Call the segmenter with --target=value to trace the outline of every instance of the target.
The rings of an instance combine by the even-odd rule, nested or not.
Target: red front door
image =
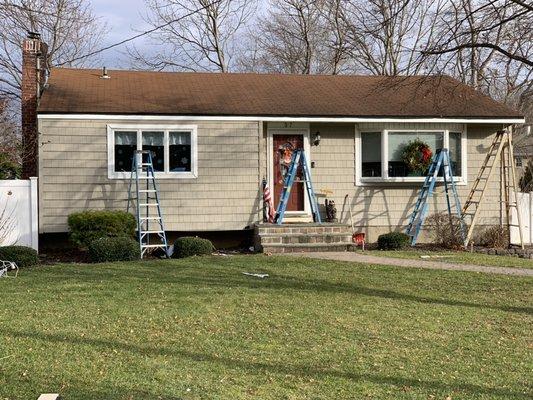
[[[284,182],[284,178],[290,164],[292,153],[295,149],[303,148],[303,135],[293,134],[282,135],[273,135],[274,190],[274,201],[275,207],[277,207]],[[299,181],[303,174],[300,167],[297,176],[292,187],[286,211],[304,211],[304,189],[303,182]]]

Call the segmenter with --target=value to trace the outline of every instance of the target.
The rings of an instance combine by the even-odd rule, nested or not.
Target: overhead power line
[[[62,66],[97,54],[115,47],[117,47],[132,41],[166,27],[180,21],[193,15],[216,4],[221,2],[223,0],[215,0],[207,4],[177,18],[166,23],[155,27],[149,30],[144,31],[140,33],[110,45],[101,48],[93,51],[81,56],[56,64],[56,66]]]

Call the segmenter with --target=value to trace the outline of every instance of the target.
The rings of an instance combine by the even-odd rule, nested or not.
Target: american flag
[[[265,222],[274,223],[275,214],[276,212],[274,208],[272,195],[265,178],[263,180],[263,199],[264,205],[263,209],[264,219]]]

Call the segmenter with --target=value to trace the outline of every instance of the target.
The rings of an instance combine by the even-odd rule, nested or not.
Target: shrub
[[[196,237],[181,237],[176,240],[174,244],[174,248],[172,256],[174,258],[183,258],[192,256],[197,255],[206,255],[210,254],[214,251],[214,247],[211,241],[204,239]]]
[[[70,233],[70,238],[72,242],[81,247],[88,247],[90,243],[96,239],[104,237],[124,237],[133,238],[135,234],[136,224],[135,218],[132,214],[122,211],[97,211],[93,210],[74,213],[69,215],[68,222]]]
[[[0,260],[7,261],[15,262],[19,268],[31,266],[39,264],[39,260],[37,251],[32,248],[24,246],[4,246],[0,248]]]
[[[11,179],[19,179],[21,176],[22,169],[20,164],[18,163],[11,157],[6,153],[1,152],[0,155],[0,179],[4,180]]]
[[[140,259],[141,253],[138,242],[131,238],[127,237],[102,237],[92,241],[89,245],[89,255],[92,262],[131,261]]]
[[[445,248],[454,249],[462,248],[464,244],[461,232],[461,221],[459,217],[452,215],[450,224],[450,217],[448,213],[435,213],[428,217],[425,224],[432,238],[433,243]]]
[[[509,230],[505,227],[496,226],[492,226],[483,230],[477,237],[474,241],[474,244],[479,245],[485,247],[503,249],[509,247]]]
[[[410,241],[410,237],[406,234],[401,232],[392,232],[380,235],[378,238],[378,248],[381,250],[396,250],[405,248],[409,245]]]

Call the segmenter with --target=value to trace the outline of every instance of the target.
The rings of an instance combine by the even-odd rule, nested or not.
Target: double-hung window
[[[393,183],[412,182],[422,182],[426,176],[424,171],[412,171],[405,162],[404,152],[406,147],[415,140],[420,141],[428,145],[433,155],[437,149],[448,148],[453,175],[459,185],[466,183],[466,170],[465,166],[466,158],[466,132],[445,129],[439,130],[418,130],[386,129],[384,130],[365,130],[356,133],[357,163],[356,177],[359,185],[375,182],[389,182]]]
[[[143,150],[151,152],[155,175],[159,178],[196,178],[198,169],[197,162],[197,127],[192,125],[175,125],[171,126],[155,125],[108,125],[108,178],[113,179],[129,178],[131,174],[133,156],[136,150]]]

